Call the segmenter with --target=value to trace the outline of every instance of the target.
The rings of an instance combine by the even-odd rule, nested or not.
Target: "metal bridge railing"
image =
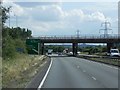
[[[63,35],[65,36],[44,36],[36,37],[32,37],[32,39],[120,39],[120,36],[119,36],[116,34],[112,35],[106,35],[108,36],[100,35],[80,35],[79,37],[74,35],[67,36]]]

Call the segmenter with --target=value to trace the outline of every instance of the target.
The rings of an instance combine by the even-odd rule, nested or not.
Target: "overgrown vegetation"
[[[53,49],[53,52],[64,52],[62,51],[66,48],[63,46],[59,46],[47,45],[49,46],[45,46],[45,52],[49,51],[47,50],[49,49]]]
[[[5,26],[5,24],[6,20],[10,17],[8,15],[10,8],[6,8],[1,6],[2,13],[1,12],[0,17],[2,17],[2,60],[2,70],[0,67],[0,69],[2,72],[1,74],[0,72],[0,76],[2,76],[2,87],[5,88],[22,88],[26,87],[26,86],[37,73],[46,62],[46,56],[39,56],[31,55],[31,56],[27,54],[26,41],[27,38],[31,37],[32,32],[29,30],[24,28],[16,27],[12,28]],[[1,77],[0,79],[1,81]],[[1,86],[1,82],[0,84]],[[1,2],[0,4],[1,5]]]
[[[80,51],[85,53],[86,52],[89,54],[98,54],[96,53],[103,54],[105,52],[107,52],[107,47],[105,46],[98,45],[100,46],[93,46],[95,47],[91,46],[82,48],[79,48],[79,52]]]
[[[2,83],[2,87],[5,88],[22,88],[26,87],[26,86],[31,80],[31,78],[33,78],[41,68],[45,64],[47,59],[46,58],[48,57],[42,56],[33,56],[35,55],[29,56],[24,54],[23,53],[22,58],[20,54],[18,54],[16,59],[8,60],[3,60],[3,65],[2,69],[3,71],[2,76],[3,74]]]
[[[16,53],[26,53],[26,46],[25,42],[26,38],[31,37],[32,32],[30,30],[23,28],[18,27],[14,28],[13,27],[11,28],[4,25],[4,24],[9,17],[8,15],[10,8],[11,7],[7,8],[6,8],[2,6],[1,6],[2,14],[0,14],[0,17],[2,17],[2,28],[3,26],[2,31],[2,39],[3,37],[2,42],[2,56],[4,60],[9,59],[15,58],[17,56],[15,55],[19,55]]]
[[[80,58],[84,58],[86,60],[93,60],[91,61],[99,62],[112,65],[117,66],[119,66],[120,68],[119,62],[120,64],[120,58],[115,58],[101,57],[91,57],[93,56],[89,57],[87,57],[80,55],[82,56],[77,56]]]
[[[2,43],[3,41],[2,46],[3,52],[2,56],[3,54],[3,59],[14,58],[16,57],[17,53],[26,53],[26,46],[25,42],[26,38],[31,37],[31,31],[27,29],[27,32],[23,27],[23,29],[19,27],[15,28],[7,28],[9,27],[5,28],[7,27],[3,28],[3,33],[2,31],[3,37],[3,39]]]

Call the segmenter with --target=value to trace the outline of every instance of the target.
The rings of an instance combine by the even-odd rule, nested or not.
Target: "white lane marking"
[[[100,66],[103,64],[99,63]]]
[[[84,69],[83,72],[86,72]]]
[[[118,70],[118,68],[115,67],[113,68]]]
[[[37,90],[40,90],[45,81],[47,77],[49,72],[52,65],[53,60],[52,59],[48,69],[46,73],[39,86]]]
[[[77,66],[77,68],[80,68],[80,66]]]
[[[92,79],[96,80],[95,76],[94,78],[93,76]]]

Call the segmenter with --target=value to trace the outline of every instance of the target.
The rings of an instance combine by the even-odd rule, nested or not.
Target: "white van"
[[[51,55],[53,51],[52,49],[48,49],[48,55]]]
[[[118,49],[111,49],[110,52],[110,56],[112,57],[116,56],[114,57],[120,57],[120,53]]]

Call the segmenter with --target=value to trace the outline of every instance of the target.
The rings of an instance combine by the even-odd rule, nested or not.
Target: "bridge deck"
[[[75,42],[80,43],[120,43],[120,36],[116,35],[107,36],[103,36],[99,35],[101,36],[78,36],[80,37],[72,36],[49,36],[35,37],[30,38],[33,39],[40,39],[40,42],[47,43],[71,43]]]

